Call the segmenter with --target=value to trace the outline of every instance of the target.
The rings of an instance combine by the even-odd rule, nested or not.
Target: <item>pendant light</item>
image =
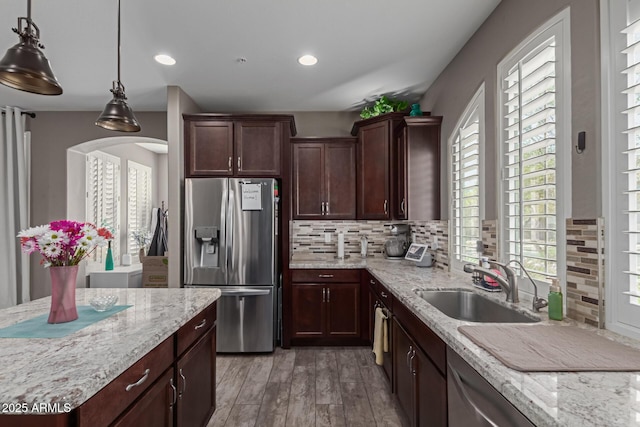
[[[39,27],[31,20],[31,0],[28,0],[28,10],[27,17],[18,17],[18,28],[13,28],[13,32],[19,35],[20,42],[7,50],[5,55],[0,62],[0,83],[12,88],[32,93],[46,95],[61,95],[63,90],[53,73],[49,62],[41,50],[45,47],[39,42],[40,34]]]
[[[117,70],[117,81],[113,81],[113,87],[109,90],[113,93],[113,98],[105,107],[102,113],[95,123],[96,125],[109,130],[128,132],[138,132],[141,128],[132,110],[127,104],[124,85],[121,82],[120,75],[121,68],[120,64],[121,60],[121,46],[120,35],[121,31],[120,18],[120,0],[118,0],[118,39]]]

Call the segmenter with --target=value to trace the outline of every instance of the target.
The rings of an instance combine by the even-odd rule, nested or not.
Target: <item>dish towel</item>
[[[388,352],[388,327],[387,322],[388,318],[381,307],[377,307],[375,311],[374,322],[374,333],[373,352],[375,355],[375,361],[377,365],[382,365],[384,357],[383,354]]]

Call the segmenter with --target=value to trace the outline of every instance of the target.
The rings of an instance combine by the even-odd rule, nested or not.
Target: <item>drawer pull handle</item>
[[[150,369],[146,369],[144,372],[144,374],[137,382],[130,384],[127,385],[125,389],[127,392],[131,390],[131,389],[144,383],[148,377],[150,372]]]
[[[186,379],[184,375],[183,374],[183,370],[182,367],[179,371],[179,375],[182,379],[182,385],[181,389],[179,393],[179,398],[182,399],[183,394],[186,388]]]
[[[318,278],[332,278],[335,276],[332,274],[319,274]]]
[[[381,295],[383,298],[387,298],[388,296],[388,294],[384,293],[386,292],[381,291]]]
[[[231,171],[232,169],[232,158],[233,157],[229,156],[228,161],[228,170]]]
[[[374,280],[370,280],[370,284],[373,285],[375,285],[376,282]]]
[[[207,319],[203,319],[199,324],[194,327],[195,330],[199,329],[205,326],[207,322]]]

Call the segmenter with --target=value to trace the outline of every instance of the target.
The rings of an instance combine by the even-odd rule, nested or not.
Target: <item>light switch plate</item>
[[[325,243],[331,243],[331,233],[324,233]]]

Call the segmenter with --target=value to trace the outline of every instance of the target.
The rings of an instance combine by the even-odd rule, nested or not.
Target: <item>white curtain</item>
[[[10,307],[30,300],[29,281],[29,257],[21,252],[19,241],[16,236],[19,231],[28,227],[29,223],[29,207],[30,145],[29,134],[25,135],[25,118],[20,109],[13,107],[4,107],[0,122],[0,193],[0,270],[0,308]]]

